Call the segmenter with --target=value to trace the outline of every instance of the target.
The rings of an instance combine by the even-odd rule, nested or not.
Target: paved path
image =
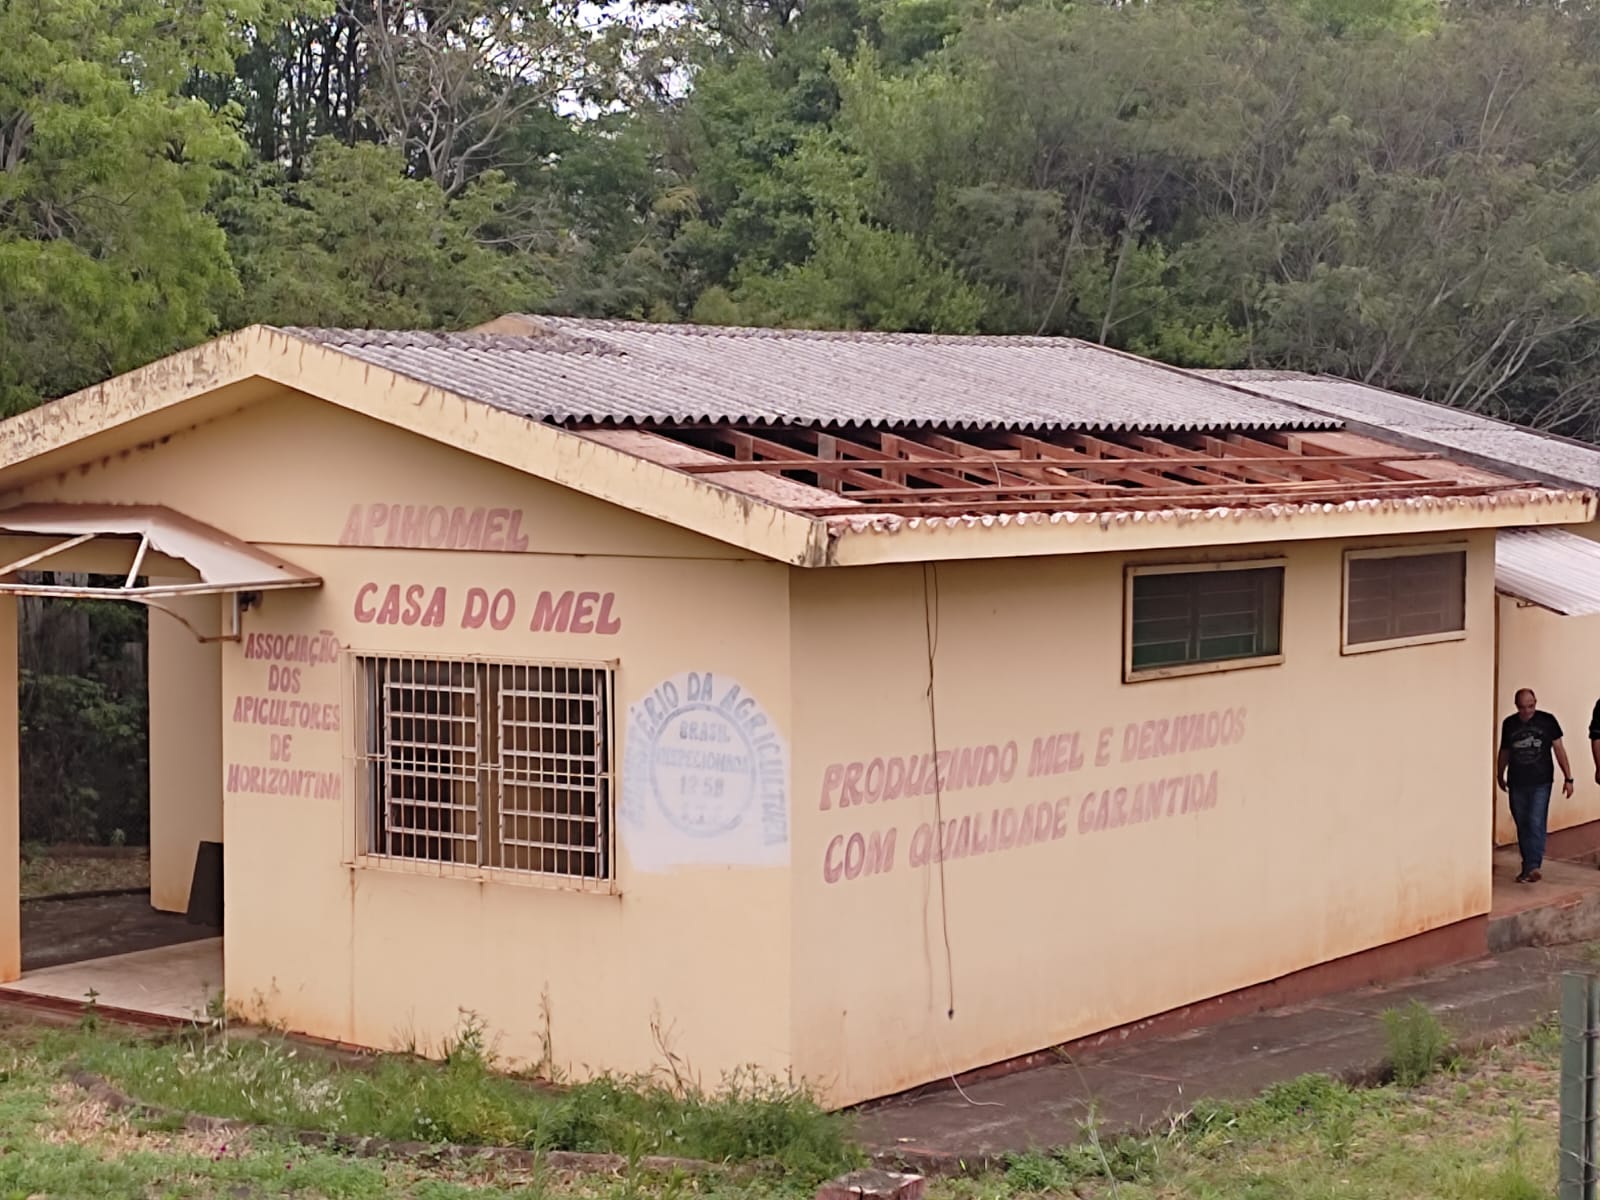
[[[1263,1012],[1212,1026],[1032,1068],[965,1086],[965,1097],[949,1088],[888,1102],[860,1113],[860,1133],[883,1159],[896,1158],[913,1167],[934,1171],[977,1166],[1007,1153],[1060,1146],[1078,1140],[1093,1104],[1101,1134],[1142,1131],[1161,1126],[1202,1097],[1243,1101],[1270,1086],[1309,1073],[1326,1073],[1354,1081],[1376,1079],[1384,1065],[1383,1011],[1418,999],[1434,1010],[1462,1046],[1511,1038],[1557,1011],[1560,973],[1570,969],[1600,970],[1600,961],[1584,945],[1521,949],[1410,980],[1332,996],[1308,1004]]]
[[[28,971],[220,936],[220,929],[189,924],[183,914],[160,912],[151,907],[149,892],[64,899],[25,900],[21,905],[22,969]]]

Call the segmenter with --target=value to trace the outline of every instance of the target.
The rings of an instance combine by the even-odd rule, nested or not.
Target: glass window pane
[[[1465,626],[1465,551],[1353,559],[1348,562],[1349,581],[1346,620],[1346,642],[1352,645],[1462,631]]]
[[[1137,575],[1132,580],[1131,662],[1134,670],[1277,655],[1281,644],[1282,567]]]

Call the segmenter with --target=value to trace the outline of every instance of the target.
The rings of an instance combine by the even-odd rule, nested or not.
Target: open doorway
[[[44,1002],[75,1004],[182,1019],[203,1017],[223,986],[219,882],[204,877],[221,841],[220,730],[207,731],[219,721],[220,651],[173,617],[137,603],[77,596],[20,595],[17,602],[22,977],[6,988]],[[123,580],[61,572],[20,577],[62,591],[103,592]],[[193,622],[216,624],[217,597],[170,602],[193,607]]]
[[[122,943],[107,936],[118,927],[103,908],[82,925],[65,909],[56,910],[63,926],[48,931],[39,915],[24,919],[14,870],[0,871],[6,893],[0,901],[0,975],[9,994],[74,1005],[92,998],[102,1008],[187,1020],[207,1013],[221,996],[223,905],[222,646],[242,641],[242,615],[267,591],[321,587],[321,578],[176,511],[154,505],[23,504],[0,512],[0,596],[8,598],[3,624],[12,626],[13,606],[29,605],[15,645],[0,645],[0,678],[17,669],[21,704],[16,734],[0,728],[0,806],[0,837],[16,838],[25,802],[35,811],[27,838],[92,835],[97,844],[148,844],[148,893],[129,904]],[[65,668],[41,622],[59,622],[80,660]],[[52,729],[29,726],[29,713],[48,713]],[[39,663],[48,663],[54,692],[40,686]],[[73,958],[42,966],[44,954]],[[138,616],[115,616],[126,605]]]

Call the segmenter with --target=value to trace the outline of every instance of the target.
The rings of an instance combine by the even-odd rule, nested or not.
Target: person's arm
[[[1564,781],[1563,788],[1563,795],[1569,798],[1573,795],[1574,787],[1573,777],[1563,739],[1558,737],[1552,745],[1557,762],[1561,769]]]
[[[1508,749],[1502,744],[1498,752],[1496,762],[1496,778],[1499,789],[1503,791],[1507,789],[1507,771],[1509,759]]]
[[[1600,784],[1600,701],[1597,701],[1592,714],[1588,732],[1591,745],[1591,752],[1595,767],[1595,781]]]

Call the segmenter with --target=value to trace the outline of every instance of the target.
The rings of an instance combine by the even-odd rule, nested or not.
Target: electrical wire
[[[935,664],[938,637],[937,570],[935,563],[923,563],[925,634],[928,663],[928,700],[931,750],[934,764],[938,761],[939,747],[936,702],[936,675]],[[946,1019],[953,1020],[955,1013],[953,959],[949,927],[944,855],[938,857],[941,925],[945,953],[948,996]],[[946,1055],[943,1041],[935,1033],[934,1041],[951,1084],[967,1104],[982,1107],[1005,1107],[999,1102],[974,1100],[962,1087]],[[933,772],[933,788],[936,840],[943,837],[942,783],[936,766]],[[927,922],[923,920],[925,951]]]
[[[928,687],[927,692],[930,728],[930,742],[934,765],[938,762],[939,749],[936,701],[936,672],[935,663],[938,637],[937,568],[935,563],[925,562],[923,567],[925,628],[928,668]],[[944,856],[942,852],[938,857],[941,925],[946,962],[948,998],[947,1019],[953,1020],[955,1013],[953,958],[949,928],[947,889]],[[936,765],[933,774],[936,839],[942,839],[944,830],[942,810],[942,780]]]

